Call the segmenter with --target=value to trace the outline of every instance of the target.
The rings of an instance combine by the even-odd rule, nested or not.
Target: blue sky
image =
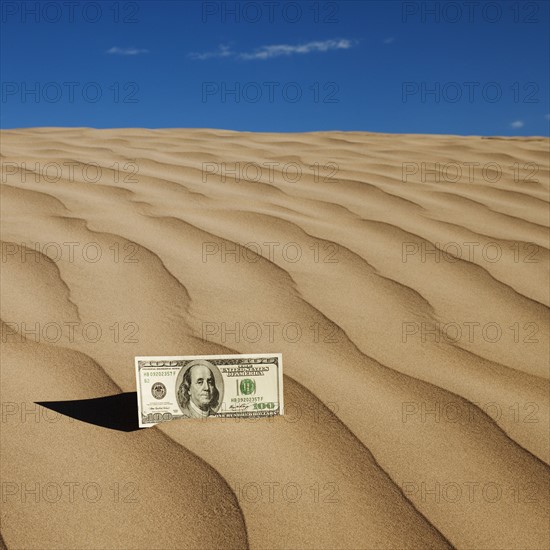
[[[472,135],[550,135],[549,85],[550,3],[545,1],[458,2],[366,1],[286,1],[196,2],[192,1],[140,2],[19,2],[2,0],[1,73],[2,88],[0,125],[4,128],[45,126],[132,127],[191,127],[283,132],[330,130],[350,130],[397,133],[434,133]]]

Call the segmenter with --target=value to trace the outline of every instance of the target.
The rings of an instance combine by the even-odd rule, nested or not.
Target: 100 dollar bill
[[[251,354],[247,355],[180,356],[135,357],[135,361],[138,404],[139,427],[149,427],[158,423],[180,418],[239,417],[256,417],[271,416],[283,414],[283,389],[282,354]]]

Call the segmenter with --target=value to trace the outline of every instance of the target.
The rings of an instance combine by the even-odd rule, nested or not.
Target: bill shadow
[[[81,400],[36,402],[36,404],[74,419],[106,428],[126,432],[131,432],[140,429],[138,423],[137,392],[126,392],[115,395]]]

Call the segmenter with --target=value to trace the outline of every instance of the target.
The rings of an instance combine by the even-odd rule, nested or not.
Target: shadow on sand
[[[62,401],[36,402],[36,404],[69,417],[85,422],[110,429],[127,432],[135,431],[139,429],[138,421],[137,392],[127,392],[110,396],[81,400]]]

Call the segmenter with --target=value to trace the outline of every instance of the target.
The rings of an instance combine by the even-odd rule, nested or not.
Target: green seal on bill
[[[255,384],[254,380],[250,379],[243,379],[240,383],[240,389],[242,394],[245,395],[251,395],[249,394],[255,393]]]

